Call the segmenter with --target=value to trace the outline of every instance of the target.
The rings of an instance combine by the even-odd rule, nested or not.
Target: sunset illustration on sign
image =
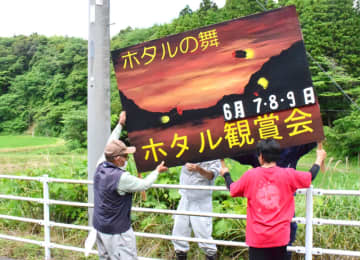
[[[277,13],[268,12],[266,16],[266,20],[248,19],[233,21],[215,26],[218,37],[218,46],[209,46],[206,50],[184,55],[178,51],[177,55],[173,58],[155,59],[148,65],[141,65],[135,64],[132,69],[123,69],[123,65],[120,61],[121,56],[127,51],[135,51],[140,54],[146,43],[118,52],[113,53],[114,65],[122,102],[141,110],[157,114],[157,118],[150,126],[173,124],[175,119],[180,124],[180,117],[185,116],[188,111],[200,110],[216,106],[218,102],[227,96],[245,94],[245,90],[252,76],[262,68],[272,58],[280,55],[296,43],[301,43],[300,51],[304,51],[301,34],[297,20],[286,15],[282,16]],[[259,95],[258,87],[264,90],[275,88],[279,89],[283,87],[275,84],[264,74],[256,79],[256,89],[252,85],[251,96]],[[163,42],[168,41],[173,51],[180,38],[175,35],[164,39]],[[189,35],[197,35],[199,30],[183,33],[182,37]],[[159,43],[148,42],[147,46],[155,45]],[[299,50],[293,50],[295,56]],[[135,127],[135,129],[142,129],[142,127]],[[221,113],[221,109],[216,114]],[[205,30],[213,29],[210,27]],[[286,77],[285,72],[282,76]],[[194,118],[198,116],[190,116]]]

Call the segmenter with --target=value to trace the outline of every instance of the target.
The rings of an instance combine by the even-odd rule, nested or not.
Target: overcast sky
[[[88,35],[88,0],[1,0],[0,13],[0,37],[11,37],[15,35],[29,35],[35,32],[42,35],[51,36],[57,35],[66,36],[73,36],[87,39]],[[177,18],[180,11],[188,4],[193,11],[199,8],[201,0],[110,0],[110,23],[113,23],[110,28],[111,37],[117,34],[120,30],[129,26],[136,28],[147,28],[155,24],[169,23],[172,19]],[[213,0],[220,8],[224,6],[226,0]]]

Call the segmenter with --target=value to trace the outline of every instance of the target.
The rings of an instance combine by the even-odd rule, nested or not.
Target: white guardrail
[[[4,199],[28,201],[44,204],[44,219],[36,219],[4,215],[0,215],[0,219],[5,219],[38,224],[44,226],[44,241],[33,240],[2,234],[0,234],[0,239],[5,239],[34,244],[45,248],[45,260],[51,259],[50,249],[55,248],[86,253],[85,248],[80,248],[52,243],[50,237],[50,231],[51,227],[62,227],[90,231],[93,227],[53,222],[54,221],[50,221],[49,205],[63,205],[81,207],[93,207],[92,203],[52,200],[49,197],[49,190],[48,183],[54,182],[91,185],[94,182],[87,180],[74,180],[68,179],[50,178],[46,175],[39,177],[35,177],[4,175],[0,175],[0,179],[14,179],[32,181],[38,181],[43,183],[43,198],[34,198],[0,194],[0,199]],[[360,221],[340,220],[325,219],[313,218],[313,195],[335,195],[360,196],[360,191],[352,190],[333,190],[315,189],[311,188],[298,190],[297,194],[306,194],[306,218],[294,217],[292,221],[297,223],[306,225],[305,234],[305,246],[288,246],[287,250],[301,254],[305,254],[305,260],[311,260],[313,255],[336,255],[356,257],[360,257],[360,251],[353,251],[330,249],[314,248],[312,244],[313,232],[313,225],[336,225],[360,227]],[[208,212],[183,211],[148,208],[131,207],[133,212],[141,212],[178,215],[205,216],[220,218],[242,219],[246,219],[246,215],[228,214],[224,214]],[[186,237],[181,237],[150,233],[135,232],[135,236],[168,240],[180,240],[184,241],[209,243],[226,246],[247,247],[245,242],[217,240],[210,240]],[[182,189],[186,189],[223,191],[227,190],[225,186],[207,186],[185,185],[161,184],[153,184],[151,188]],[[90,254],[97,254],[97,250],[90,250]],[[140,260],[153,259],[153,258],[138,257]]]

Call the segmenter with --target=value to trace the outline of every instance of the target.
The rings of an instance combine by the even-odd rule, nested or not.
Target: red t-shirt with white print
[[[244,197],[248,198],[247,205],[246,242],[250,247],[263,248],[284,246],[288,244],[290,236],[290,223],[293,216],[295,208],[294,199],[294,193],[297,189],[310,187],[311,181],[311,173],[298,171],[291,168],[282,168],[277,166],[269,168],[258,167],[247,171],[238,181],[234,182],[230,185],[230,193],[232,197]]]

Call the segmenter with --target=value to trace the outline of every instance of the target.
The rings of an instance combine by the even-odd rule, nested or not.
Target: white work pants
[[[174,215],[174,223],[172,235],[175,236],[191,237],[191,229],[194,233],[194,236],[197,238],[207,239],[212,240],[212,217],[203,217],[180,215]],[[183,195],[179,203],[178,210],[194,211],[203,212],[212,212],[212,197],[200,200],[187,200]],[[215,244],[199,243],[199,247],[204,251],[206,255],[213,255],[217,253],[217,249]],[[189,243],[186,241],[172,240],[175,250],[185,252],[189,251]]]

